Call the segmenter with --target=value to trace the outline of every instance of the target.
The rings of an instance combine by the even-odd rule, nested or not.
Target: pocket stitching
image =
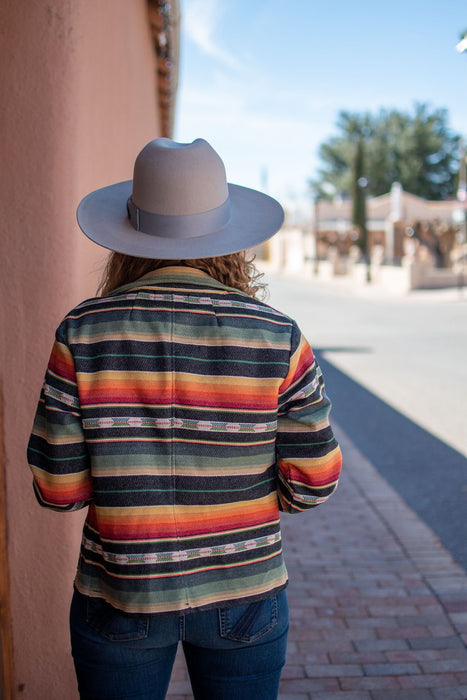
[[[223,638],[233,641],[249,643],[253,642],[267,634],[272,629],[276,626],[278,618],[278,608],[277,595],[271,601],[272,607],[270,620],[269,624],[258,632],[252,635],[233,635],[231,629],[230,631],[226,629],[228,621],[227,618],[228,612],[232,608],[224,608],[219,611],[220,633]],[[264,602],[265,602],[271,599],[265,599]]]
[[[136,624],[134,630],[120,633],[115,633],[106,631],[108,624],[112,619],[112,617],[120,615],[125,616],[125,613],[111,606],[102,599],[101,608],[96,607],[96,599],[92,598],[88,598],[86,612],[86,622],[92,630],[108,641],[137,641],[147,638],[149,629],[149,620],[147,616],[135,617],[134,621]],[[108,606],[107,610],[104,606]]]

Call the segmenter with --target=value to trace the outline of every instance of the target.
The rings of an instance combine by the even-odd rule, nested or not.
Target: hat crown
[[[284,213],[279,203],[264,193],[227,182],[224,165],[220,157],[205,139],[197,139],[191,143],[178,143],[166,138],[159,138],[148,143],[137,156],[134,168],[134,179],[115,183],[91,192],[82,199],[77,210],[78,225],[90,239],[111,250],[135,257],[178,260],[227,255],[259,244],[271,237],[282,225]]]
[[[208,142],[203,139],[197,139],[191,143],[178,143],[166,138],[159,138],[150,142],[141,150],[136,159],[134,169],[132,198],[135,205],[146,212],[163,215],[191,215],[206,212],[218,207],[226,201],[229,194],[224,165],[221,159]]]

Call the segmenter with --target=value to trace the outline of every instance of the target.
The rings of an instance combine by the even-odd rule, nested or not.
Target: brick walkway
[[[467,700],[467,573],[454,563],[435,535],[407,506],[342,432],[335,428],[344,456],[344,471],[338,490],[328,503],[306,514],[283,517],[284,550],[290,578],[289,597],[291,621],[287,663],[282,676],[279,700]],[[191,700],[192,696],[183,661],[179,654],[167,697],[171,700]]]

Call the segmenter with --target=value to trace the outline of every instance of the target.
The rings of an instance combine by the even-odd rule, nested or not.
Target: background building
[[[391,264],[399,264],[407,253],[406,246],[407,236],[411,233],[413,238],[424,235],[426,243],[420,247],[429,249],[429,244],[439,238],[447,254],[444,266],[450,267],[456,258],[449,259],[449,252],[455,252],[458,241],[455,235],[459,228],[458,217],[461,205],[458,200],[435,201],[427,200],[402,190],[398,183],[394,183],[390,193],[375,197],[368,198],[366,203],[367,215],[368,245],[370,256],[376,247],[381,248],[382,261]],[[329,246],[335,246],[340,254],[347,255],[359,236],[354,236],[352,221],[352,203],[350,199],[343,200],[337,198],[333,201],[320,201],[316,202],[314,229],[317,241],[318,253],[321,257],[326,257]],[[433,228],[433,237],[427,232],[428,227]],[[418,226],[420,230],[411,230]]]

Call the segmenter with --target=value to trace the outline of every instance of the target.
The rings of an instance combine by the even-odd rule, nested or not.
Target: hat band
[[[130,197],[127,202],[128,217],[134,229],[150,235],[163,237],[178,238],[192,238],[213,233],[221,229],[229,222],[231,215],[230,197],[222,205],[206,212],[186,215],[164,215],[152,213],[139,208],[135,205]]]

